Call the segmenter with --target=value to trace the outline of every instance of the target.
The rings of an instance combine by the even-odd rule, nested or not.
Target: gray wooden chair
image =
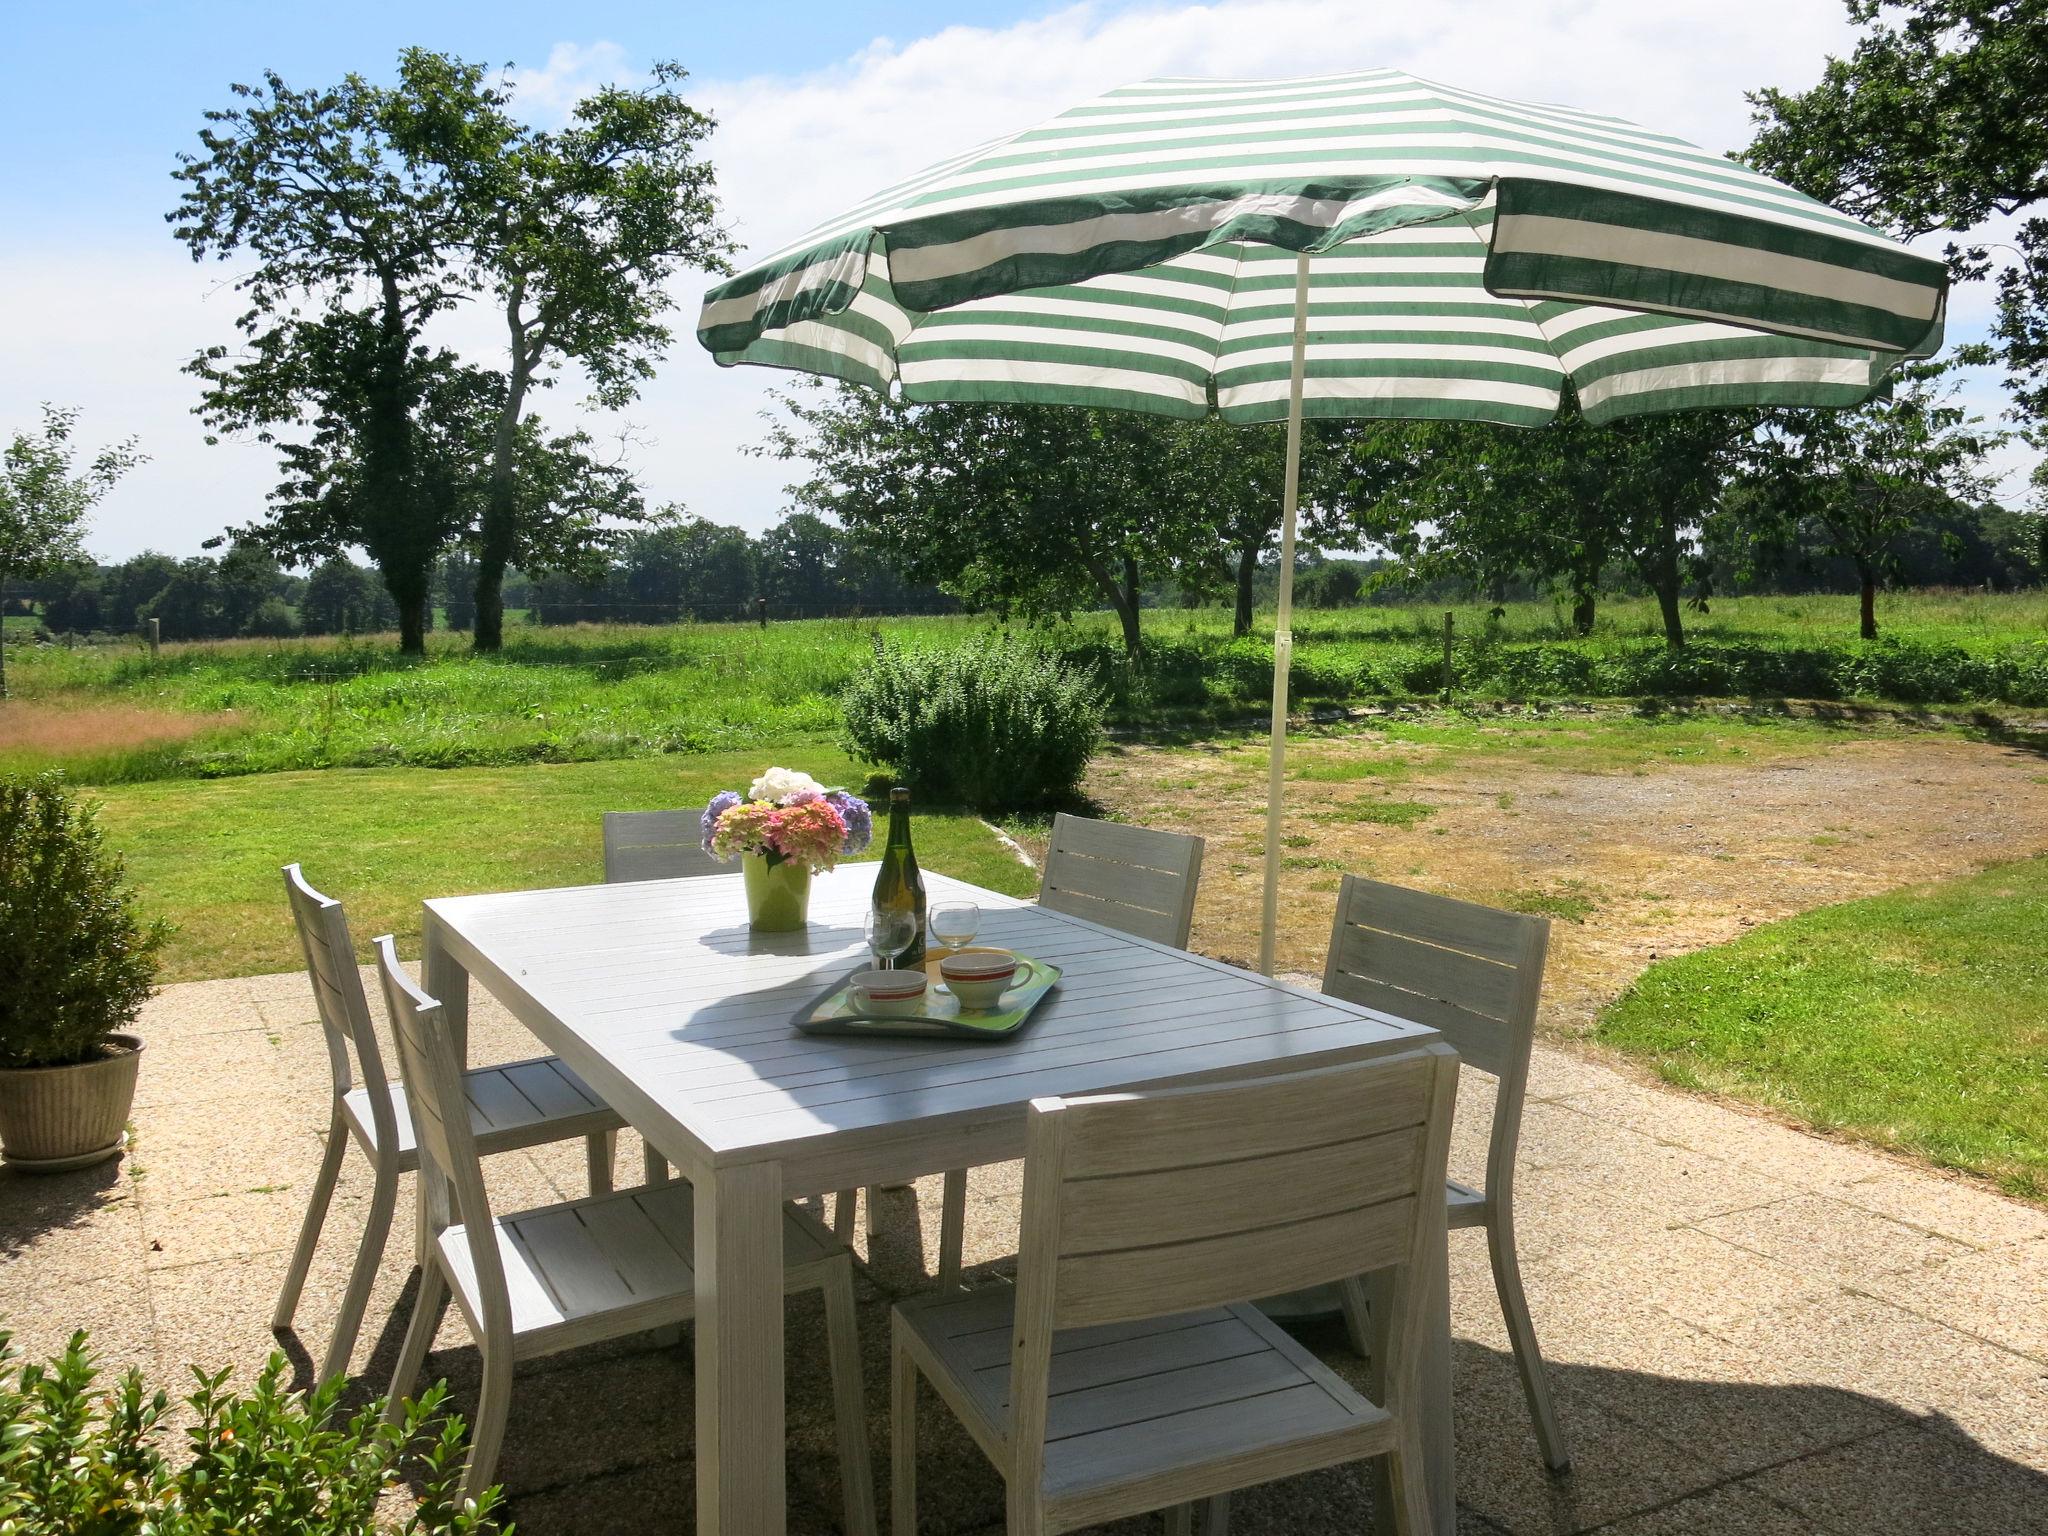
[[[603,818],[604,875],[606,883],[646,881],[732,873],[731,869],[703,851],[701,844],[701,808],[642,812],[606,812]]]
[[[1443,1186],[1457,1079],[1456,1054],[1437,1043],[1386,1058],[1250,1081],[1069,1100],[1038,1099],[1029,1110],[1018,1283],[960,1295],[938,1292],[897,1305],[892,1334],[893,1536],[915,1531],[916,1394],[920,1376],[930,1382],[1007,1482],[1008,1536],[1043,1536],[1166,1508],[1171,1529],[1187,1531],[1192,1503],[1206,1504],[1209,1536],[1219,1536],[1232,1490],[1363,1458],[1388,1457],[1395,1530],[1413,1536],[1431,1530],[1419,1417],[1419,1357],[1433,1251],[1444,1242]],[[1388,1274],[1375,1402],[1350,1386],[1251,1305],[1249,1298],[1331,1281],[1362,1294],[1364,1273]]]
[[[1181,949],[1187,948],[1205,844],[1200,836],[1125,825],[1063,814],[1056,815],[1043,868],[1039,904],[1052,910],[1089,919],[1122,932]],[[943,1186],[938,1282],[942,1289],[958,1286],[961,1277],[966,1195],[966,1170],[947,1172]]]
[[[1055,817],[1043,869],[1039,905],[1056,911],[1093,920],[1119,931],[1182,949],[1187,947],[1204,849],[1202,837],[1061,814]]]
[[[1323,992],[1434,1027],[1456,1048],[1466,1066],[1497,1079],[1483,1191],[1447,1180],[1449,1225],[1454,1229],[1485,1228],[1496,1289],[1543,1460],[1555,1472],[1568,1468],[1569,1458],[1522,1284],[1515,1241],[1513,1191],[1517,1151],[1549,932],[1547,920],[1354,877],[1343,880],[1323,978]],[[1355,1343],[1362,1323],[1351,1317]]]
[[[312,889],[295,863],[281,871],[326,1041],[331,1071],[331,1112],[324,1153],[294,1252],[271,1319],[274,1330],[291,1326],[348,1146],[358,1144],[373,1168],[373,1192],[352,1271],[320,1370],[321,1381],[346,1372],[394,1217],[398,1176],[420,1167],[408,1088],[391,1082],[386,1073],[341,902]],[[486,1155],[582,1136],[587,1139],[588,1180],[593,1193],[611,1189],[612,1155],[621,1118],[559,1060],[553,1056],[467,1070],[461,1076],[475,1145]]]
[[[376,940],[382,984],[412,1093],[431,1241],[418,1295],[392,1382],[389,1418],[399,1421],[451,1295],[482,1352],[483,1374],[465,1481],[466,1497],[488,1487],[504,1437],[515,1361],[685,1322],[695,1315],[694,1209],[688,1182],[635,1188],[500,1216],[493,1215],[482,1180],[478,1144],[461,1109],[466,1087],[439,1004],[422,993],[401,967],[389,936]],[[787,1206],[782,1219],[785,1293],[820,1290],[825,1304],[846,1524],[851,1536],[875,1536],[876,1524],[850,1258],[831,1232]]]
[[[604,879],[607,884],[731,874],[732,870],[702,849],[702,808],[640,812],[605,812],[603,818]],[[672,1176],[667,1160],[650,1144],[643,1149],[644,1175],[647,1184],[664,1183]]]

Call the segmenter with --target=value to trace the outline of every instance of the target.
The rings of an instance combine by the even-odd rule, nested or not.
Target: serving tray
[[[948,1038],[986,1041],[1003,1039],[1016,1034],[1063,975],[1059,967],[1019,954],[1017,975],[994,1010],[965,1010],[939,978],[937,961],[946,952],[936,951],[926,959],[931,979],[921,1014],[882,1015],[855,1013],[848,997],[849,980],[842,980],[796,1013],[792,1022],[798,1031],[816,1035],[879,1037]]]

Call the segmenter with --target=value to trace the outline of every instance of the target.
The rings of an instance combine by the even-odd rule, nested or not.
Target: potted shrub
[[[125,1142],[142,1041],[119,1030],[132,1021],[154,984],[156,954],[167,933],[162,922],[142,923],[119,858],[106,850],[94,813],[76,802],[54,773],[30,778],[0,779],[0,1157],[15,1167],[48,1170],[83,1166],[117,1155]]]

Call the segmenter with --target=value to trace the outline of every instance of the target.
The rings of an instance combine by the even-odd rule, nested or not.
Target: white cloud
[[[786,241],[822,218],[945,155],[1029,125],[1115,85],[1153,75],[1295,76],[1385,65],[1500,96],[1561,102],[1642,122],[1716,149],[1742,145],[1750,136],[1744,91],[1765,84],[1802,88],[1851,40],[1838,0],[1530,0],[1511,6],[1488,0],[1365,6],[1354,0],[1218,0],[1209,4],[1076,5],[1002,28],[955,26],[912,41],[880,41],[814,74],[690,80],[690,96],[720,117],[712,151],[734,233],[756,253]],[[176,368],[194,346],[227,338],[232,299],[204,297],[214,275],[186,264],[167,241],[137,253],[14,252],[0,262],[0,290],[28,320],[29,346],[16,325],[9,350],[32,365],[0,369],[0,423],[27,420],[40,397],[85,404],[89,428],[111,435],[138,430],[156,459],[104,506],[95,547],[119,555],[151,543],[179,551],[258,510],[270,467],[260,449],[205,447],[185,411],[194,396]],[[655,382],[628,415],[638,444],[632,456],[652,500],[681,500],[705,515],[759,529],[779,516],[785,469],[744,452],[764,435],[757,415],[780,376],[761,369],[718,370],[689,334],[705,279],[677,283],[677,342]],[[580,94],[605,81],[633,82],[647,63],[602,40],[557,44],[543,66],[514,74],[521,110],[538,122],[559,121]],[[482,316],[466,316],[449,333],[484,356],[495,335]],[[577,388],[569,383],[541,403],[551,420],[570,421]],[[1982,326],[1983,298],[1972,293],[1957,306],[1955,331]],[[1972,397],[1995,415],[1998,399],[1981,388]]]

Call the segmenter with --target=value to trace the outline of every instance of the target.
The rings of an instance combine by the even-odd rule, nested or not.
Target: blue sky
[[[227,526],[257,518],[276,471],[271,450],[247,441],[209,445],[191,411],[196,388],[179,368],[200,348],[234,339],[233,267],[193,265],[165,226],[175,153],[194,144],[205,111],[269,67],[299,86],[389,72],[401,47],[418,44],[516,68],[516,101],[544,122],[598,83],[638,79],[657,59],[678,58],[693,74],[687,93],[721,123],[711,146],[730,227],[745,248],[769,250],[824,216],[955,150],[1042,119],[1119,83],[1155,75],[1279,76],[1391,65],[1478,91],[1612,113],[1723,150],[1748,141],[1746,88],[1806,86],[1853,39],[1839,0],[1444,0],[1401,6],[1358,0],[1112,0],[868,5],[792,0],[747,4],[382,0],[332,7],[252,1],[28,0],[11,8],[0,64],[0,141],[9,146],[0,210],[0,431],[31,424],[41,400],[81,406],[86,446],[134,433],[150,458],[99,508],[88,545],[105,559],[153,548],[186,555]],[[541,400],[546,419],[616,441],[651,499],[759,531],[782,515],[790,468],[753,455],[778,375],[714,366],[689,334],[705,279],[692,273],[675,284],[677,342],[639,401],[617,416],[585,412],[575,378]],[[457,315],[435,339],[490,360],[497,332],[479,317]],[[1988,298],[1980,287],[1952,307],[1951,341],[1982,333]],[[1973,408],[1994,416],[2004,403],[1992,374],[1970,383]],[[2016,501],[2032,456],[2014,448],[2000,459]]]

